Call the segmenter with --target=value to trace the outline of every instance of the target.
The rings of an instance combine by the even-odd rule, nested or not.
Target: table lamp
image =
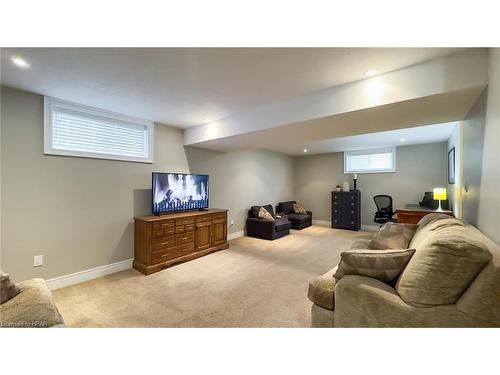
[[[433,191],[433,199],[439,201],[439,206],[437,210],[435,210],[439,212],[444,210],[442,208],[441,205],[441,200],[446,200],[447,198],[447,192],[445,188],[434,188]]]

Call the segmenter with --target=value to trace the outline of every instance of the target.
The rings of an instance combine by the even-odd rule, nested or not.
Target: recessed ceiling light
[[[376,74],[377,72],[377,70],[373,69],[369,69],[371,70],[366,71],[366,75],[368,76],[372,76]]]
[[[405,142],[406,141],[405,138],[401,138],[400,140],[401,142]]]
[[[303,152],[306,153],[309,151],[306,149],[304,149]]]
[[[11,57],[11,61],[17,66],[21,67],[22,68],[29,68],[30,66],[25,60],[20,57]]]

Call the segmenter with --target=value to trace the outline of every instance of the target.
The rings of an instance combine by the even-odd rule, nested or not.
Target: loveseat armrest
[[[394,288],[374,278],[356,275],[347,275],[337,282],[335,288],[335,327],[482,327],[489,326],[489,323],[474,318],[459,311],[454,304],[429,307],[414,307],[405,303],[399,296]]]

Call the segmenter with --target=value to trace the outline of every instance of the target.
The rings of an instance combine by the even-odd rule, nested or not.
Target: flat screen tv
[[[152,212],[156,215],[164,213],[190,210],[205,209],[209,207],[209,176],[196,174],[164,173],[153,172],[152,177]]]

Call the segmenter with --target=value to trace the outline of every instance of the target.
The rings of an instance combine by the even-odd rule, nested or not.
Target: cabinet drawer
[[[196,217],[196,221],[197,223],[202,222],[210,221],[212,220],[212,216],[210,215],[203,215],[205,216],[200,216]]]
[[[174,234],[175,233],[175,229],[172,225],[172,227],[164,229],[164,236],[169,236]]]
[[[152,250],[154,251],[162,249],[169,248],[174,246],[174,236],[170,236],[168,237],[164,237],[156,239],[152,239]]]
[[[191,243],[195,242],[194,241],[194,235],[191,231],[191,233],[187,233],[175,235],[175,244],[176,246],[179,245]]]
[[[170,260],[178,258],[194,252],[194,244],[188,244],[166,249],[151,252],[151,262],[154,264],[161,263]]]
[[[185,226],[185,232],[190,232],[194,231],[194,224],[189,224]]]
[[[152,230],[152,238],[159,238],[164,236],[164,231],[160,229],[161,230]]]
[[[183,226],[189,224],[193,224],[194,222],[194,218],[186,218],[184,219],[177,219],[175,222],[175,226]]]
[[[214,220],[221,219],[225,219],[226,217],[226,213],[216,213],[218,214],[214,214],[213,217]]]
[[[175,233],[177,234],[184,233],[185,231],[185,226],[177,226],[175,229]]]
[[[172,220],[164,220],[166,221],[161,221],[153,223],[153,230],[156,230],[170,228],[174,226],[174,221]]]

